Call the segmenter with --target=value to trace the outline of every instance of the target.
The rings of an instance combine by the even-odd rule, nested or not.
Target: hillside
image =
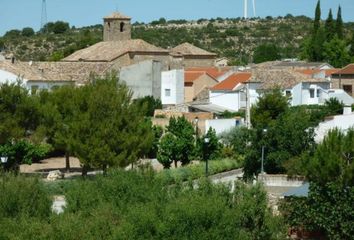
[[[308,35],[312,27],[312,19],[302,16],[295,17],[288,15],[289,16],[274,18],[269,17],[262,19],[258,18],[245,21],[239,18],[235,19],[224,19],[220,18],[208,20],[202,19],[195,21],[176,20],[168,21],[161,19],[148,24],[134,23],[132,34],[134,38],[140,38],[155,45],[165,48],[173,47],[184,42],[189,42],[197,46],[216,53],[221,57],[226,57],[235,62],[246,63],[252,61],[253,50],[262,43],[274,43],[278,48],[282,58],[291,58],[299,56],[302,39]],[[25,60],[59,60],[79,49],[85,48],[102,40],[102,25],[97,25],[93,26],[80,28],[71,27],[55,33],[45,33],[25,34],[18,30],[12,30],[0,38],[0,48],[4,48],[7,53],[12,52],[18,59]],[[349,37],[349,32],[354,30],[354,23],[345,23],[345,32]]]

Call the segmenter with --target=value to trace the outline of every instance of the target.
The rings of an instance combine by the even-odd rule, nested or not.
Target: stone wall
[[[127,40],[131,39],[131,25],[130,20],[109,19],[108,19],[104,19],[104,30],[103,37],[104,41],[118,41]],[[121,24],[123,24],[122,32],[121,30]]]
[[[332,80],[332,88],[337,89],[344,89],[344,85],[351,85],[352,91],[351,93],[347,92],[347,93],[353,97],[354,97],[354,75],[346,77],[347,76],[344,76],[340,77],[342,78],[337,77],[333,77]]]

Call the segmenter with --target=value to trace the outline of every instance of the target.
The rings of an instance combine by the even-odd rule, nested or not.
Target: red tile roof
[[[194,71],[205,72],[207,73],[211,76],[216,79],[217,78],[223,75],[228,71],[231,69],[227,68],[221,68],[221,69],[214,67],[194,67],[190,68],[187,68],[186,71]]]
[[[227,90],[231,91],[232,90],[240,83],[242,83],[248,81],[251,77],[251,73],[236,73],[232,75],[212,88],[212,90]]]
[[[354,74],[354,63],[353,63],[351,64],[350,64],[338,71],[332,74],[340,75],[339,74],[343,75],[350,74]]]
[[[333,69],[327,69],[325,70],[326,76],[329,76],[339,71],[340,69],[335,68]]]
[[[207,74],[206,72],[200,71],[185,71],[185,79],[185,83],[191,83],[193,82],[202,76]]]

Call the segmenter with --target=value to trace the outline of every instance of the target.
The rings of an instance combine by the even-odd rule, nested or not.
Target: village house
[[[14,59],[8,60],[4,60],[0,61],[0,83],[15,83],[21,80],[21,84],[32,93],[34,93],[38,90],[46,89],[49,90],[55,87],[57,87],[70,84],[79,86],[87,83],[94,75],[98,76],[102,76],[106,74],[110,68],[110,64],[104,63],[82,63],[78,62],[74,63],[56,62],[22,62]]]
[[[212,87],[219,83],[216,79],[206,72],[200,71],[185,71],[184,76],[184,100],[187,104],[196,100],[207,100],[208,98],[208,90],[211,86]]]
[[[333,88],[337,88],[342,89],[351,96],[354,97],[354,90],[353,92],[354,86],[354,63],[348,65],[342,69],[332,74]]]
[[[238,112],[242,107],[243,109],[247,106],[245,104],[246,102],[246,94],[240,86],[245,82],[247,82],[251,77],[251,73],[244,72],[246,73],[235,73],[230,76],[221,82],[210,89],[209,98],[210,103],[223,107],[233,112]]]

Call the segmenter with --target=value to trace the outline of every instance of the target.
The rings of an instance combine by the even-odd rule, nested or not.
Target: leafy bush
[[[28,217],[32,217],[47,218],[50,213],[50,207],[51,203],[50,199],[48,195],[45,191],[43,185],[38,178],[28,178],[21,176],[17,176],[10,174],[2,174],[0,177],[0,219],[5,218],[16,218],[22,216]]]

